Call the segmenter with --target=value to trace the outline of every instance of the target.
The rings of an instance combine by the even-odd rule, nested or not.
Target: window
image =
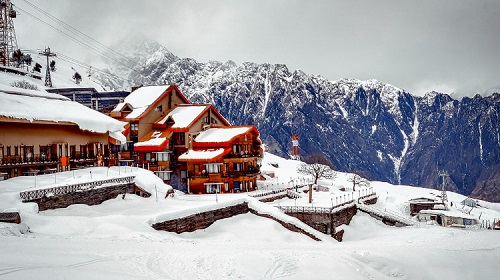
[[[209,123],[208,118],[208,116],[207,116],[202,119],[202,123],[207,124]]]
[[[221,164],[205,164],[206,168],[206,171],[209,173],[220,173],[221,171]]]
[[[7,156],[11,156],[11,146],[7,146],[6,153]]]
[[[20,147],[16,146],[14,148],[14,154],[15,156],[19,156],[19,148]]]
[[[170,173],[172,172],[168,171],[155,171],[155,175],[162,179],[164,181],[169,181],[170,179]]]
[[[181,144],[185,144],[185,134],[183,133],[179,133],[179,143]]]
[[[212,117],[211,120],[211,124],[216,124],[217,123],[216,119]]]
[[[200,170],[200,166],[199,164],[195,164],[194,167],[194,173],[195,175],[199,175],[201,174]]]
[[[233,152],[236,153],[240,153],[241,151],[241,145],[237,144],[234,144],[233,147]]]
[[[138,131],[138,123],[131,123],[130,125],[130,129],[133,131]]]
[[[169,160],[169,153],[167,152],[155,152],[155,158],[156,156],[155,160],[159,162],[168,162]]]
[[[160,105],[156,107],[155,110],[157,112],[162,112],[162,105]]]
[[[242,171],[242,163],[237,162],[239,163],[234,163],[233,166],[233,171]]]
[[[147,161],[151,161],[151,153],[145,153],[145,160]]]
[[[219,193],[221,190],[221,185],[219,184],[207,184],[206,187],[206,192],[209,193]]]
[[[229,190],[229,183],[227,182],[225,183],[224,184],[225,188],[225,192],[228,192]]]

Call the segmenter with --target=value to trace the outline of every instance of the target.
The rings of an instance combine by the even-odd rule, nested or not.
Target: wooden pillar
[[[308,190],[309,198],[309,202],[311,205],[312,201],[312,184],[309,184],[309,192]]]

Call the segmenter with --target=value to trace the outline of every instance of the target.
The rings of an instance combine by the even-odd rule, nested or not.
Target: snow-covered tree
[[[352,174],[348,179],[348,181],[352,183],[353,189],[354,192],[356,190],[356,186],[363,187],[363,186],[365,187],[369,186],[370,182],[366,179],[357,174]]]
[[[329,179],[334,179],[336,176],[336,172],[329,167],[329,166],[319,163],[315,163],[309,164],[305,163],[301,163],[297,169],[297,172],[304,175],[311,175],[314,179],[314,184],[317,184],[318,179],[322,178]]]

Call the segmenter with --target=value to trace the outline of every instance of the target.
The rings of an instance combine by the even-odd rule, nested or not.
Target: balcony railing
[[[0,160],[0,164],[3,165],[12,165],[33,164],[55,163],[57,163],[60,159],[56,156],[49,156],[36,154],[33,156],[26,157],[16,156],[8,156],[4,157]]]

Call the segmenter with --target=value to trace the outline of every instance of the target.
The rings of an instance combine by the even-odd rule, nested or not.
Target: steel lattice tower
[[[297,134],[293,134],[295,135],[292,135],[292,146],[291,159],[296,160],[300,160],[299,143],[299,137]]]
[[[12,55],[15,50],[17,50],[17,42],[13,22],[13,18],[16,18],[16,12],[13,7],[11,0],[0,0],[0,64],[4,66],[15,66]]]

